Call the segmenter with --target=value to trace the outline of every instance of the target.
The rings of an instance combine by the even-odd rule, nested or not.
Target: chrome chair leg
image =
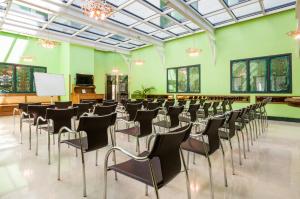
[[[245,141],[243,129],[240,130],[242,131],[240,131],[242,136],[243,148],[244,157],[246,160],[246,151],[245,147],[246,149],[245,145]]]
[[[136,146],[136,150],[139,155],[140,153],[140,147],[139,138],[137,136]]]
[[[195,159],[196,156],[194,152],[193,155],[193,164],[195,165],[196,164]]]
[[[241,152],[240,139],[238,133],[239,132],[236,133],[238,142],[239,156],[239,161],[240,165],[242,165]]]
[[[98,165],[98,150],[96,150],[95,164],[97,167]]]
[[[149,195],[148,190],[148,185],[146,183],[145,188],[145,196],[148,196]]]
[[[226,164],[225,158],[225,154],[222,142],[220,141],[221,150],[222,150],[223,161],[224,175],[224,181],[225,187],[228,187],[227,177]]]
[[[190,157],[190,152],[187,151],[187,160],[186,165],[187,163],[187,169],[189,169],[189,165]]]
[[[248,131],[246,127],[246,125],[245,123],[245,127],[244,127],[246,131],[244,131],[246,135],[247,149],[249,153],[250,151],[250,146],[249,141],[250,143],[249,138]]]
[[[21,116],[20,121],[20,142],[22,145],[22,140],[23,139],[22,136],[23,138],[22,133],[23,128],[21,127],[23,127],[22,123],[23,125],[23,120]]]
[[[48,165],[52,164],[51,163],[50,156],[51,156],[50,153],[50,132],[48,132]]]
[[[83,197],[86,197],[87,196],[86,185],[86,179],[85,166],[85,162],[83,149],[82,142],[81,132],[79,132],[79,137],[81,148],[82,165],[83,183]]]
[[[31,150],[31,122],[29,119],[29,150]]]
[[[38,137],[38,133],[39,135],[38,128],[38,123],[36,126],[36,151],[35,155],[38,156],[38,144],[39,146]]]
[[[233,150],[232,145],[231,138],[228,138],[229,143],[230,147],[231,160],[232,168],[232,174],[235,175],[234,163],[233,158]]]
[[[159,199],[159,196],[157,184],[155,175],[152,164],[150,160],[148,160],[148,163],[150,171],[152,181],[154,189],[155,189],[156,198]]]
[[[110,152],[108,152],[105,157],[104,166],[104,191],[103,198],[106,199],[107,197],[107,178],[108,164],[108,160]]]
[[[190,199],[191,197],[190,186],[190,182],[188,173],[186,163],[184,159],[184,156],[182,151],[180,148],[180,154],[184,168],[186,178],[187,194],[187,198]]]
[[[211,162],[209,156],[207,156],[208,163],[209,169],[210,184],[211,194],[211,199],[214,199],[214,189],[213,180],[212,171]]]
[[[61,180],[60,173],[60,157],[61,151],[60,153],[61,149],[60,151],[61,147],[60,149],[61,139],[59,134],[58,139],[58,175],[57,180],[60,181]]]

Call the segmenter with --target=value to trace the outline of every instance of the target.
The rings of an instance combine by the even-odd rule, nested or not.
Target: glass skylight
[[[129,0],[107,0],[107,2],[111,3],[113,5],[118,7],[119,6],[127,2]]]
[[[224,1],[228,6],[232,6],[238,4],[248,1],[250,0],[224,0]]]
[[[42,27],[44,23],[38,22],[39,21],[35,21],[28,19],[26,19],[26,18],[14,15],[9,12],[9,15],[8,13],[7,18],[15,21],[18,21],[25,24],[31,25],[37,27]]]
[[[199,0],[192,3],[191,2],[191,7],[195,9],[197,11],[202,15],[203,15],[220,10],[224,8],[220,2],[218,1],[220,0]]]
[[[146,2],[155,7],[163,11],[168,9],[168,6],[167,8],[166,3],[161,0],[145,0]]]
[[[100,38],[99,36],[88,32],[82,32],[78,34],[75,36],[79,37],[91,40],[96,40]]]
[[[124,8],[124,10],[130,13],[143,19],[145,19],[157,13],[153,11],[147,7],[137,2],[135,2],[133,3],[128,6]]]
[[[211,24],[212,23],[213,25],[217,25],[223,23],[224,23],[232,19],[232,18],[227,12],[223,12],[225,13],[218,14],[207,18]]]
[[[170,38],[172,36],[168,34],[161,31],[158,32],[154,34],[153,35],[153,36],[163,40],[166,39]]]
[[[98,29],[92,28],[90,28],[86,30],[86,32],[93,33],[101,36],[105,36],[109,34],[109,33]]]
[[[84,25],[80,24],[76,22],[65,19],[61,17],[56,17],[54,21],[55,23],[66,26],[80,30],[81,29],[86,25]]]
[[[178,26],[174,28],[167,30],[177,35],[181,35],[186,33],[189,32],[185,29],[179,26]]]
[[[136,46],[131,44],[127,44],[123,43],[125,44],[121,44],[118,46],[124,48],[128,49],[132,49],[136,47]]]
[[[164,29],[165,28],[175,25],[175,22],[172,21],[168,18],[164,16],[160,16],[160,17],[154,19],[150,21],[152,23]]]
[[[122,36],[118,35],[114,35],[109,38],[120,41],[124,41],[128,40],[128,39]]]
[[[262,11],[259,3],[257,2],[246,6],[245,6],[234,9],[232,11],[236,17],[240,17],[238,18],[249,15],[256,13],[258,13]]]
[[[199,30],[200,28],[195,24],[192,22],[190,22],[186,24],[186,26],[195,31],[195,30]]]
[[[149,33],[148,34],[153,32],[157,30],[157,29],[154,28],[146,24],[141,24],[134,27],[134,28],[141,31],[145,33]]]
[[[137,46],[142,46],[146,44],[144,43],[139,41],[131,40],[130,39],[129,43]]]
[[[124,14],[118,12],[116,13],[115,13],[111,16],[108,18],[118,23],[120,23],[124,25],[131,25],[137,22],[138,21]]]
[[[52,17],[52,15],[42,12],[35,10],[31,8],[19,5],[13,3],[11,6],[10,12],[11,11],[13,11],[17,12],[22,13],[26,16],[30,17],[35,18],[38,20],[47,21]]]
[[[121,43],[119,41],[112,39],[106,38],[100,41],[100,42],[108,44],[115,45]]]
[[[47,29],[52,30],[54,31],[63,33],[71,35],[77,32],[78,30],[71,28],[67,27],[63,25],[52,23],[48,25]]]
[[[175,11],[169,12],[171,13],[167,14],[176,20],[181,23],[187,21],[187,19],[179,13],[178,12],[174,10]]]
[[[264,0],[264,5],[266,10],[271,9],[275,9],[273,8],[280,7],[278,8],[282,7],[280,6],[285,7],[289,5],[294,4],[297,2],[294,0]]]

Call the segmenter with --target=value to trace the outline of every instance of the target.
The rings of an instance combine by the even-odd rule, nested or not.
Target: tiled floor
[[[236,139],[234,143],[234,154],[236,169],[236,175],[231,175],[229,148],[226,144],[226,158],[229,187],[225,188],[223,182],[223,171],[221,153],[213,155],[212,160],[215,191],[215,199],[296,199],[300,197],[300,124],[279,122],[270,122],[269,131],[258,139],[251,148],[251,152],[247,154],[247,159],[243,161],[243,166],[238,166],[238,153]],[[12,117],[0,117],[0,199],[7,199],[27,198],[34,199],[42,199],[82,198],[82,188],[81,157],[76,158],[74,149],[63,145],[62,152],[62,181],[57,181],[57,145],[52,145],[52,165],[47,165],[47,138],[44,132],[39,138],[39,156],[35,156],[34,152],[36,140],[33,135],[33,150],[28,150],[28,127],[24,127],[24,143],[19,145],[19,130],[14,135]],[[150,193],[147,198],[144,194],[145,185],[119,174],[119,181],[115,181],[112,173],[108,174],[108,199],[132,199],[155,198],[153,189],[149,189]],[[103,161],[108,147],[99,151],[99,166],[95,167],[95,152],[86,154],[87,187],[88,198],[103,198]],[[189,172],[191,182],[192,198],[210,198],[208,166],[205,158],[196,156],[196,166],[191,163]],[[161,198],[174,198],[182,199],[186,198],[185,179],[183,172],[170,183],[159,191]],[[135,140],[131,139],[131,143],[127,143],[127,136],[118,135],[118,144],[134,153],[135,149]],[[118,153],[118,162],[126,158]],[[141,141],[143,149],[145,146],[144,141]]]

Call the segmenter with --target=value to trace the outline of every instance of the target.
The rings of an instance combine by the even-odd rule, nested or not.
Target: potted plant
[[[135,90],[132,95],[132,98],[139,99],[145,99],[145,98],[147,95],[148,94],[152,91],[156,89],[154,87],[150,87],[146,88],[143,86],[142,85],[141,90]]]

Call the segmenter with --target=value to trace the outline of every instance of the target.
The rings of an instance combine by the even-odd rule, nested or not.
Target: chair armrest
[[[21,118],[28,116],[31,116],[25,112],[22,112],[21,114]]]
[[[148,160],[148,156],[139,157],[132,154],[124,149],[120,147],[113,147],[107,152],[106,156],[107,160],[109,156],[112,152],[116,151],[120,151],[123,154],[137,161],[144,161]]]
[[[41,116],[40,115],[37,119],[37,126],[38,126],[40,121],[46,122],[48,120],[46,119]]]

